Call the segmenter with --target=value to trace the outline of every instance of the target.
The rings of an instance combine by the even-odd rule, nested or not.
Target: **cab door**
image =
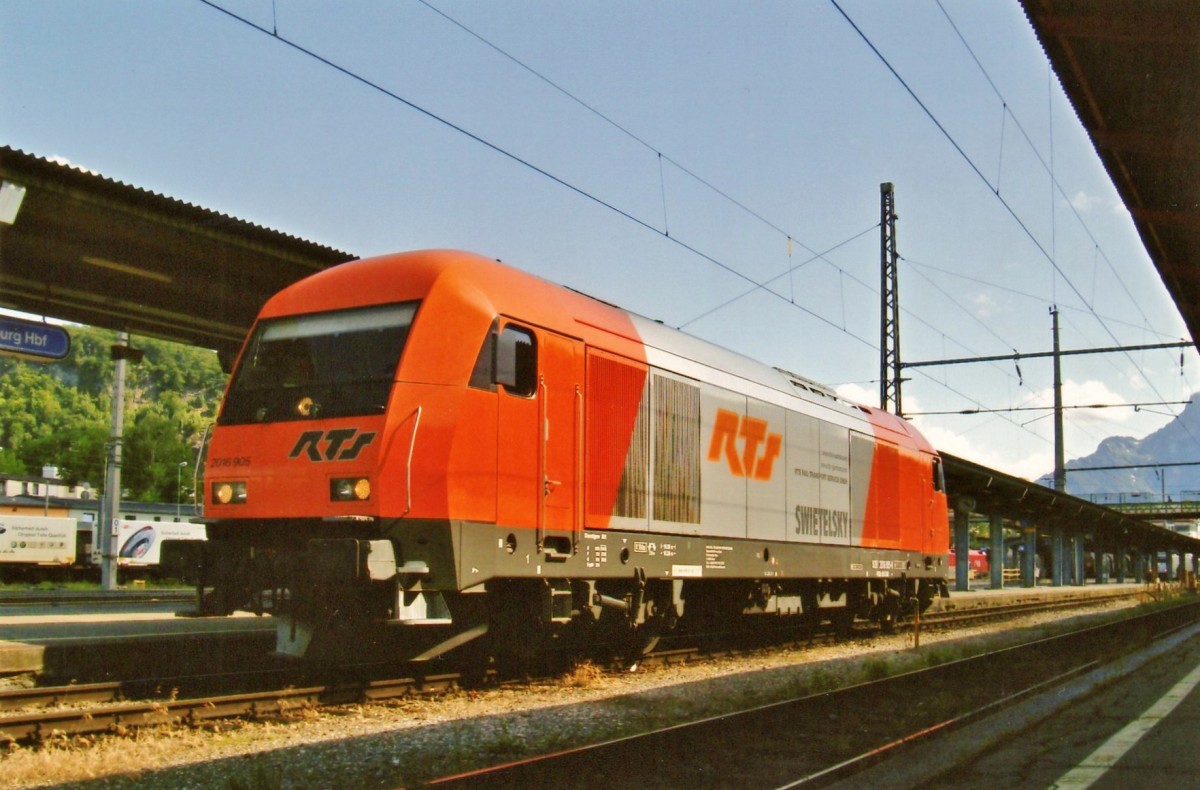
[[[540,410],[537,338],[531,328],[507,322],[498,329],[494,354],[494,379],[497,390],[497,524],[508,527],[536,529],[540,527],[541,499],[539,421]]]
[[[582,510],[581,493],[583,386],[582,379],[583,363],[580,345],[570,338],[543,330],[538,334],[543,343],[539,359],[540,432],[542,496],[540,522],[540,543],[548,558],[564,559],[575,552]]]
[[[553,332],[508,322],[499,331],[496,353],[496,380],[498,387],[498,462],[497,515],[499,524],[534,528],[539,553],[545,552],[548,559],[564,559],[574,552],[579,530],[582,445],[582,353],[576,341]]]

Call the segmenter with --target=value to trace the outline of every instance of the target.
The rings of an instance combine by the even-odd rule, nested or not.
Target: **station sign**
[[[0,354],[19,357],[42,362],[60,360],[66,357],[70,350],[70,336],[63,327],[47,324],[31,322],[0,315]]]

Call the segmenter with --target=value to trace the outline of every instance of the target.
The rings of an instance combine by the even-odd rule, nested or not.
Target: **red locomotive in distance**
[[[989,556],[987,552],[981,549],[971,549],[968,553],[968,565],[971,578],[982,578],[988,576],[990,572]],[[956,554],[951,546],[949,557],[949,567],[952,572],[956,569]]]
[[[239,355],[211,441],[206,469],[210,608],[230,611],[261,590],[278,590],[279,650],[296,655],[357,656],[390,633],[390,655],[425,659],[472,641],[498,651],[538,646],[562,633],[624,635],[643,645],[681,624],[703,629],[750,613],[793,614],[845,623],[857,615],[889,623],[944,591],[949,539],[941,459],[914,427],[889,413],[848,403],[821,386],[490,260],[462,252],[421,251],[350,262],[314,275],[281,291],[266,303]]]

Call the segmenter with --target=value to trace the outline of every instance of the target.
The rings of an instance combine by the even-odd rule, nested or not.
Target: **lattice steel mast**
[[[896,246],[895,224],[896,218],[894,188],[891,182],[881,184],[881,273],[880,408],[902,417],[900,343],[899,330],[898,257]]]

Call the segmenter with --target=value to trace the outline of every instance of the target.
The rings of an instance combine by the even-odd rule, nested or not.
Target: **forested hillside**
[[[116,341],[116,332],[75,326],[69,328],[72,349],[66,360],[44,364],[0,356],[0,473],[40,475],[43,465],[58,466],[61,477],[75,483],[87,482],[99,492],[104,484],[105,447],[110,432],[114,366],[109,349]],[[183,497],[190,497],[193,467],[205,426],[214,420],[226,378],[220,369],[215,352],[134,336],[130,344],[146,352],[142,363],[127,364],[122,485],[126,498],[138,501],[175,501],[179,462],[187,461]]]

